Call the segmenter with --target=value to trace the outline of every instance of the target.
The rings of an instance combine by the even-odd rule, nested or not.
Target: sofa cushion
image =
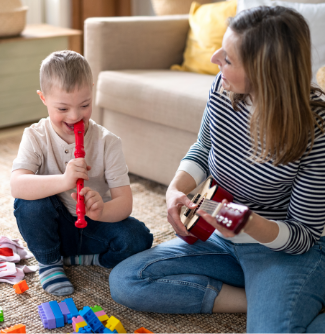
[[[100,107],[112,111],[123,113],[138,118],[143,119],[179,129],[186,130],[194,133],[198,133],[202,116],[208,97],[210,88],[215,76],[184,72],[177,72],[169,70],[123,70],[121,71],[104,71],[100,73],[98,80],[96,99],[96,104]]]

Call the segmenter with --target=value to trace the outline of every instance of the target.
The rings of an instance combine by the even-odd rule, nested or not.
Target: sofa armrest
[[[94,79],[93,112],[92,118],[100,125],[102,120],[99,109],[94,105],[98,77],[99,73],[106,70],[139,69],[168,69],[173,64],[180,64],[182,60],[189,28],[188,15],[173,15],[169,16],[140,17],[138,16],[130,17],[118,17],[90,18],[85,20],[84,53],[91,67]]]

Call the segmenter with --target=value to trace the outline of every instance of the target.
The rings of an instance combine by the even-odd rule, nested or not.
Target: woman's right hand
[[[168,222],[172,225],[177,235],[186,236],[191,236],[193,235],[189,232],[181,221],[180,216],[182,206],[185,206],[190,209],[196,208],[197,205],[191,202],[189,198],[185,194],[180,191],[173,189],[169,189],[166,194],[167,212],[168,213],[167,218]]]

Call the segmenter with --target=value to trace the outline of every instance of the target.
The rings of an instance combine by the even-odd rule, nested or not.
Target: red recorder
[[[80,193],[81,190],[84,186],[84,180],[82,179],[78,179],[77,182],[77,198],[76,213],[78,218],[76,222],[75,221],[75,226],[78,228],[84,228],[88,225],[85,219],[85,212],[86,214],[84,196],[81,196]],[[83,119],[77,123],[75,125],[74,123],[75,143],[75,153],[74,151],[75,158],[84,158],[85,156],[84,143],[84,132],[85,132]]]

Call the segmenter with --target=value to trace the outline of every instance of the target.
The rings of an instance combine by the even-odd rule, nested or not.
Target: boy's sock
[[[67,277],[64,271],[63,266],[63,262],[61,258],[60,260],[52,264],[46,265],[39,263],[39,273],[41,284],[44,290],[49,293],[58,296],[71,295],[74,291],[73,286]]]
[[[86,265],[84,266],[90,265],[94,265],[101,266],[101,264],[99,262],[99,254],[92,254],[88,255],[82,255],[76,256],[64,257],[63,260],[64,265],[70,266],[71,265]]]

